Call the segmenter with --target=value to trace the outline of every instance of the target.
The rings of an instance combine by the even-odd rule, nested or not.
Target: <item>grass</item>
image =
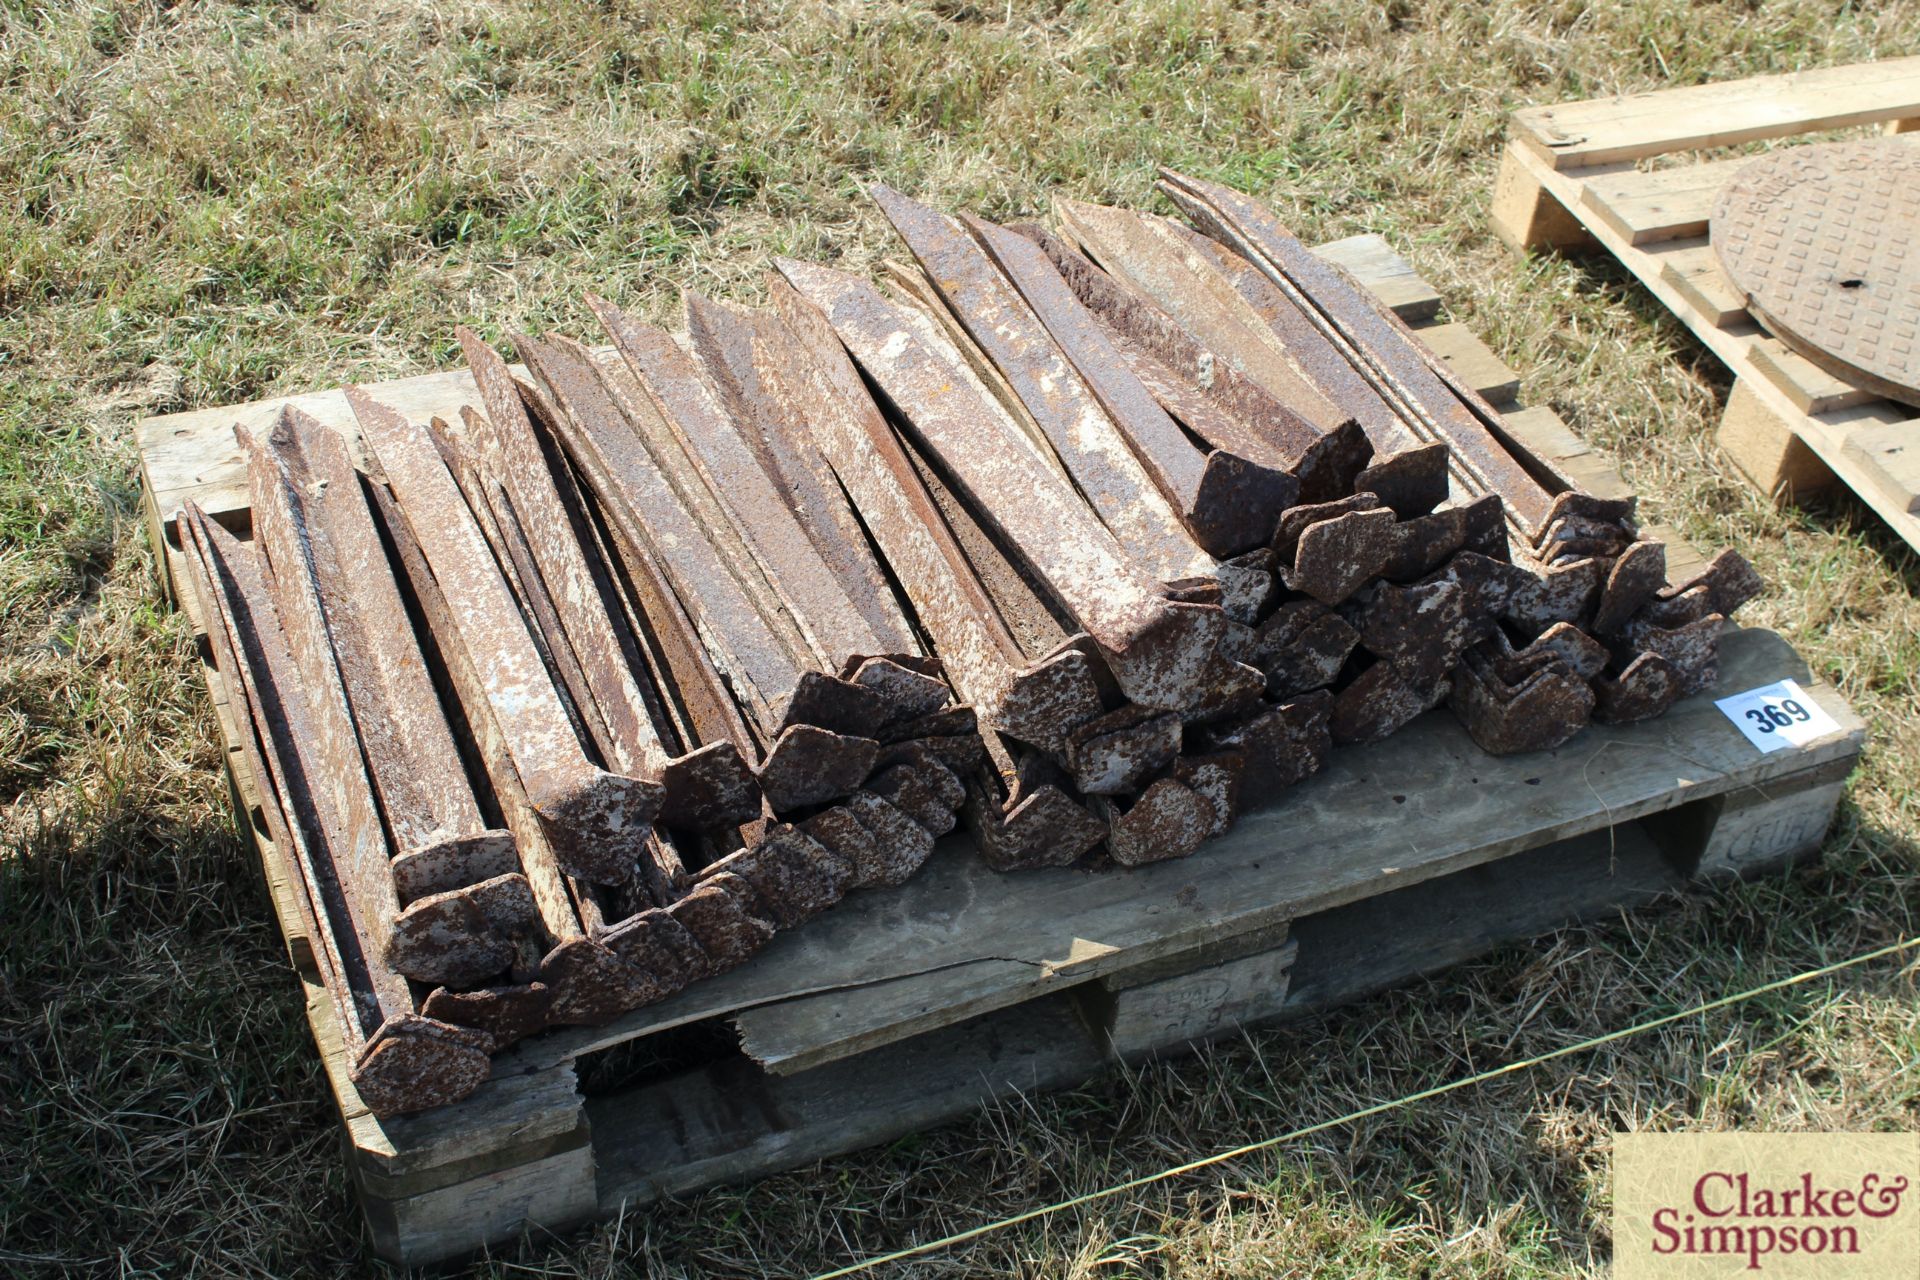
[[[1732,478],[1710,440],[1726,379],[1681,328],[1604,262],[1509,258],[1487,234],[1486,206],[1507,110],[1528,103],[1908,53],[1920,28],[1916,3],[1304,3],[661,5],[607,3],[0,3],[0,796],[0,1266],[18,1274],[272,1275],[368,1273],[319,1074],[255,871],[234,833],[187,629],[155,597],[128,428],[142,414],[436,369],[454,362],[453,325],[586,331],[589,288],[662,318],[683,286],[749,298],[774,252],[870,263],[892,247],[859,186],[871,178],[994,217],[1041,210],[1048,192],[1144,204],[1156,161],[1219,177],[1262,193],[1309,239],[1383,231],[1525,379],[1523,391],[1619,460],[1651,516],[1752,556],[1773,586],[1744,618],[1781,629],[1871,722],[1872,742],[1819,866],[1547,938],[1322,1019],[1020,1103],[862,1155],[698,1197],[565,1238],[528,1240],[474,1266],[478,1275],[615,1276],[806,1272],[1081,1192],[1843,957],[1917,931],[1916,557],[1851,500],[1779,512]],[[1913,1128],[1920,1029],[1909,971],[1862,969],[998,1235],[897,1270],[914,1275],[1533,1277],[1606,1270],[1609,1133],[1626,1128]]]

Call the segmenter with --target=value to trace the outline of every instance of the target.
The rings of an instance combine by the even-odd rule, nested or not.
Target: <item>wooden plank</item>
[[[412,1267],[459,1257],[489,1244],[511,1241],[529,1230],[558,1232],[591,1220],[598,1211],[595,1158],[592,1147],[584,1143],[542,1158],[519,1163],[473,1179],[398,1200],[384,1200],[363,1194],[362,1203],[372,1233],[376,1252],[390,1260]]]
[[[1520,445],[1548,462],[1559,463],[1589,455],[1591,450],[1551,408],[1537,405],[1509,411],[1502,415],[1506,431]]]
[[[1764,494],[1789,501],[1824,490],[1837,482],[1834,473],[1794,430],[1793,421],[1756,393],[1752,379],[1736,380],[1716,434],[1716,442],[1743,475]]]
[[[1813,415],[1870,403],[1883,399],[1877,393],[1856,385],[1805,358],[1771,337],[1759,337],[1748,348],[1749,362],[1754,373],[1780,390],[1794,407],[1804,414]]]
[[[601,1212],[608,1215],[720,1182],[739,1181],[854,1150],[969,1113],[990,1099],[1078,1082],[1104,1067],[1104,1022],[1088,1026],[1065,991],[793,1075],[771,1075],[735,1058],[588,1104],[600,1160]],[[1685,889],[1687,876],[1645,822],[1570,837],[1505,859],[1303,916],[1283,944],[1192,971],[1133,983],[1147,968],[1092,984],[1143,995],[1138,1013],[1110,1043],[1143,1049],[1210,1038],[1271,1015],[1306,1016],[1582,919],[1604,916]],[[1698,841],[1759,851],[1776,864],[1781,850],[1817,842],[1833,809],[1833,783],[1808,784],[1846,762],[1830,762],[1759,792],[1750,789],[1690,804],[1655,821],[1679,815]],[[1791,805],[1803,816],[1796,822],[1766,821],[1768,806]]]
[[[1875,424],[1850,433],[1843,446],[1848,456],[1859,462],[1863,479],[1879,488],[1889,502],[1901,504],[1907,512],[1920,511],[1920,418],[1894,423]]]
[[[1273,925],[1225,938],[1211,939],[1190,950],[1119,970],[1081,989],[1098,988],[1112,993],[1148,985],[1278,948],[1288,941],[1290,924],[1282,921]]]
[[[1081,1021],[1076,1005],[1064,992],[864,1054],[854,1061],[785,1077],[770,1076],[742,1059],[730,1059],[672,1079],[587,1103],[599,1159],[600,1212],[610,1214],[721,1182],[744,1180],[851,1151],[970,1114],[993,1099],[1080,1082],[1109,1061],[1104,1047]]]
[[[1436,290],[1416,273],[1412,265],[1394,250],[1383,235],[1368,233],[1326,243],[1314,250],[1318,255],[1342,267],[1366,285],[1407,323],[1416,324],[1434,316],[1439,312],[1441,299]]]
[[[1857,762],[1841,759],[1815,764],[1750,788],[1732,791],[1650,818],[1645,828],[1678,870],[1692,878],[1769,873],[1818,848],[1830,824],[1846,778]]]
[[[1548,192],[1532,174],[1520,143],[1510,139],[1505,148],[1491,203],[1490,225],[1497,238],[1520,254],[1549,249],[1568,255],[1599,250],[1600,245],[1555,193]]]
[[[1844,445],[1853,432],[1880,423],[1906,419],[1913,415],[1881,400],[1810,414],[1794,403],[1786,391],[1760,375],[1750,358],[1750,349],[1765,338],[1751,321],[1725,324],[1692,308],[1676,284],[1662,274],[1662,264],[1670,258],[1672,245],[1654,245],[1650,250],[1629,244],[1611,228],[1596,220],[1589,230],[1664,305],[1692,329],[1698,339],[1716,354],[1735,375],[1735,397],[1750,396],[1757,407],[1763,408],[1786,438],[1795,438],[1834,474],[1844,481],[1901,537],[1920,550],[1920,513],[1910,512],[1864,476],[1859,461],[1848,455]],[[1577,207],[1580,199],[1581,176],[1557,171],[1528,147],[1509,151],[1553,198]]]
[[[1697,874],[1705,876],[1769,874],[1788,862],[1816,853],[1824,840],[1846,785],[1843,777],[1819,785],[1777,796],[1761,791],[1724,797],[1726,807],[1717,820],[1707,847],[1701,853]]]
[[[1909,57],[1522,109],[1513,115],[1514,136],[1549,167],[1563,170],[1639,159],[1673,151],[1717,147],[1811,131],[1913,117],[1920,108],[1920,57]]]
[[[1643,246],[1684,238],[1697,238],[1704,244],[1708,234],[1711,211],[1722,187],[1757,157],[1750,155],[1650,170],[1624,169],[1617,172],[1582,172],[1582,212],[1605,223],[1628,244]]]
[[[1283,1011],[1289,986],[1289,973],[1299,947],[1291,940],[1250,955],[1146,983],[1123,986],[1106,993],[1105,1033],[1111,1052],[1125,1059],[1182,1048],[1278,1018]]]
[[[1429,715],[1382,743],[1335,753],[1327,769],[1268,808],[1256,810],[1196,858],[1098,876],[1058,869],[1003,876],[987,870],[962,842],[950,841],[913,880],[896,891],[852,894],[838,909],[776,940],[750,963],[602,1028],[558,1031],[504,1055],[496,1070],[521,1070],[701,1018],[733,1014],[748,1052],[777,1070],[797,1070],[1224,937],[1508,855],[1515,851],[1755,782],[1815,760],[1858,753],[1861,724],[1776,634],[1753,630],[1730,633],[1723,646],[1722,686],[1726,691],[1794,677],[1838,717],[1843,730],[1791,762],[1758,755],[1704,695],[1683,702],[1664,718],[1632,726],[1592,726],[1556,753],[1493,759],[1477,749],[1448,714]],[[1579,776],[1581,785],[1541,785]]]
[[[1651,170],[1629,170],[1586,178],[1582,191],[1582,208],[1606,223],[1630,244],[1645,245],[1687,237],[1705,237],[1711,209],[1721,187],[1754,158],[1745,157]]]
[[[1519,389],[1519,375],[1509,367],[1463,323],[1444,323],[1418,330],[1419,339],[1438,355],[1471,387],[1498,409],[1512,405]]]
[[[1752,323],[1743,296],[1726,277],[1705,235],[1664,243],[1657,252],[1657,268],[1661,279],[1671,286],[1702,323],[1717,327]]]
[[[1449,968],[1505,944],[1525,940],[1577,921],[1614,913],[1681,889],[1687,881],[1638,824],[1624,824],[1611,831],[1596,831],[1528,851],[1494,864],[1465,869],[1425,886],[1399,889],[1296,919],[1293,937],[1300,950],[1292,969],[1285,1013],[1292,1017],[1317,1013]]]

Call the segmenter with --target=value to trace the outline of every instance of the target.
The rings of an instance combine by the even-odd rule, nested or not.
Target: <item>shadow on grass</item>
[[[37,830],[0,856],[0,1111],[6,1132],[0,1153],[0,1273],[61,1275],[183,1271],[293,1274],[331,1257],[346,1267],[359,1246],[332,1137],[333,1112],[304,1021],[303,1001],[281,945],[257,865],[222,811],[188,823],[170,821],[125,798]]]

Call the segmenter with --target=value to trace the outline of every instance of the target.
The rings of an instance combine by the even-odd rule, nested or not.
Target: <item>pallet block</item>
[[[200,645],[241,823],[255,843],[341,1119],[348,1173],[380,1256],[412,1265],[848,1152],[970,1114],[995,1098],[1082,1082],[1116,1061],[1169,1052],[1266,1022],[1303,1017],[1579,919],[1643,903],[1710,875],[1759,873],[1817,846],[1863,739],[1860,722],[1777,635],[1741,630],[1724,642],[1723,692],[1793,677],[1838,721],[1840,732],[1800,750],[1760,756],[1702,695],[1641,726],[1591,727],[1555,753],[1486,757],[1445,712],[1428,715],[1385,742],[1337,752],[1326,770],[1187,860],[1130,870],[991,873],[961,839],[948,838],[920,874],[899,889],[859,892],[735,970],[602,1027],[549,1031],[497,1057],[491,1079],[470,1099],[417,1116],[377,1121],[357,1098],[280,853],[266,836],[219,671]],[[166,587],[177,581],[173,514],[191,496],[239,531],[249,524],[231,445],[231,422],[268,420],[279,402],[152,419],[140,427],[151,526]],[[1478,388],[1511,401],[1517,378],[1463,326],[1434,323],[1438,297],[1376,236],[1321,248],[1382,292]],[[1505,422],[1516,443],[1598,492],[1624,491],[1618,475],[1545,408],[1513,409]],[[465,373],[447,373],[371,389],[416,415],[454,413],[472,391]],[[1669,541],[1669,572],[1678,580],[1700,568],[1699,554],[1669,531],[1649,530]],[[297,398],[324,420],[351,427],[338,394]]]
[[[1814,364],[1767,334],[1749,315],[1743,298],[1721,271],[1707,239],[1709,214],[1720,189],[1752,157],[1718,154],[1714,149],[1850,126],[1879,125],[1890,135],[1920,132],[1920,56],[1526,109],[1514,113],[1491,212],[1494,234],[1516,250],[1605,251],[1613,254],[1726,364],[1736,379],[1716,439],[1734,467],[1761,491],[1788,502],[1845,484],[1912,546],[1920,544],[1920,410],[1882,398]]]

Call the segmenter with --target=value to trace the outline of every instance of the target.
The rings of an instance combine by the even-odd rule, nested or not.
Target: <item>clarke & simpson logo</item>
[[[1618,1280],[1745,1275],[1758,1272],[1771,1277],[1920,1278],[1920,1213],[1914,1184],[1920,1176],[1920,1134],[1781,1134],[1691,1133],[1616,1135],[1614,1169],[1614,1273]]]

